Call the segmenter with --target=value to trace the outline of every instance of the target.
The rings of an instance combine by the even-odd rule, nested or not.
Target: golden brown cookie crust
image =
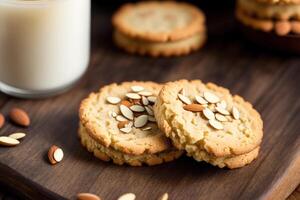
[[[173,56],[179,56],[188,54],[199,49],[204,45],[206,38],[205,33],[198,33],[193,36],[186,38],[182,40],[165,42],[151,42],[134,39],[127,36],[117,31],[114,34],[114,40],[117,46],[121,48],[130,53],[142,55],[149,55],[153,57],[162,56],[166,57]]]
[[[297,20],[291,21],[279,20],[275,21],[270,19],[261,19],[250,16],[242,10],[241,9],[237,9],[236,14],[237,19],[243,24],[252,28],[258,30],[266,32],[272,32],[274,31],[277,35],[282,36],[284,36],[290,34],[300,34],[300,19],[298,22]]]
[[[256,0],[257,2],[269,4],[299,4],[300,2],[300,0]]]
[[[144,164],[146,164],[150,166],[155,165],[161,164],[165,162],[169,162],[179,158],[182,154],[184,152],[173,149],[170,149],[165,151],[153,154],[145,153],[141,155],[136,155],[126,154],[122,152],[116,150],[110,147],[106,147],[102,145],[99,143],[89,135],[85,128],[81,125],[80,126],[79,131],[79,135],[81,142],[82,145],[87,148],[88,151],[93,153],[95,157],[107,162],[111,160],[116,164],[120,165],[127,164],[133,166],[141,166]]]
[[[146,2],[130,3],[126,4],[119,9],[114,15],[112,21],[115,29],[131,38],[134,38],[149,41],[158,42],[162,42],[173,41],[183,39],[189,37],[205,30],[204,24],[205,20],[204,14],[196,7],[192,5],[186,3],[170,2]],[[162,20],[166,20],[164,22],[172,21],[174,18],[178,21],[175,21],[178,25],[174,27],[172,25],[175,23],[166,23],[165,27],[161,28],[161,31],[157,32],[157,27],[153,27],[154,25],[148,25],[149,27],[143,29],[142,27],[146,26],[144,21],[138,21],[134,24],[131,24],[133,20],[137,19],[139,17],[148,17],[147,15],[152,15],[152,13],[172,11],[172,9],[176,11],[174,14],[165,16],[161,13],[162,18],[158,16],[158,21],[154,23],[162,23]],[[181,19],[186,16],[188,19],[181,23],[177,22]],[[182,18],[177,19],[178,13],[185,13]],[[154,20],[152,16],[149,16],[150,22],[147,24],[151,24],[151,20],[150,17]],[[131,16],[133,12],[136,15]]]
[[[131,133],[122,133],[117,126],[118,121],[108,113],[111,111],[120,112],[118,105],[109,104],[106,99],[109,96],[116,96],[124,99],[125,94],[131,91],[131,86],[138,85],[143,87],[147,90],[152,92],[156,97],[162,86],[153,82],[138,82],[134,81],[132,82],[126,82],[119,84],[113,83],[102,88],[96,93],[92,93],[85,99],[81,103],[79,113],[80,122],[87,131],[90,136],[99,143],[106,147],[109,147],[127,154],[138,155],[144,154],[145,152],[152,154],[161,152],[172,148],[172,144],[157,127],[156,123],[151,123],[149,126],[153,128],[148,131],[144,131],[141,129],[136,129]]]
[[[260,145],[263,134],[263,123],[260,116],[257,111],[253,108],[251,104],[239,96],[232,96],[228,90],[211,83],[205,84],[198,80],[191,81],[183,80],[167,83],[162,89],[157,99],[154,109],[158,125],[165,134],[173,141],[175,146],[179,149],[185,149],[189,148],[189,153],[191,154],[199,152],[203,150],[216,157],[220,157],[235,156],[248,153]],[[228,103],[229,109],[234,106],[241,110],[241,119],[231,122],[227,122],[224,126],[224,130],[215,130],[207,124],[207,121],[199,116],[196,116],[192,113],[183,109],[183,103],[178,99],[177,95],[182,88],[190,94],[196,94],[205,91],[213,92]]]

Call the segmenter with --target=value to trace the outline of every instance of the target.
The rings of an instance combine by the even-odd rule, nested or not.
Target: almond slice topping
[[[227,110],[222,107],[218,106],[215,107],[215,108],[217,112],[218,112],[224,115],[230,115],[230,114]]]
[[[224,116],[218,113],[216,113],[215,116],[217,120],[221,122],[225,122],[229,120]]]
[[[142,106],[138,105],[134,105],[130,107],[131,110],[135,112],[144,112],[145,110],[146,109]]]
[[[142,102],[144,106],[150,105],[149,104],[149,103],[148,99],[144,96],[142,96]]]
[[[114,97],[110,96],[106,98],[107,102],[109,102],[111,104],[117,104],[121,102],[121,99],[118,97]]]
[[[146,111],[149,115],[153,116],[154,114],[154,112],[153,112],[152,108],[148,107],[150,106],[145,106]]]
[[[223,127],[222,123],[221,123],[214,119],[210,119],[209,122],[210,125],[214,128],[218,130],[222,130],[223,128]]]
[[[240,114],[237,108],[235,107],[232,108],[232,113],[233,117],[237,120],[240,118]]]
[[[154,96],[150,96],[147,98],[149,102],[154,103],[155,103],[157,98]]]
[[[148,121],[152,122],[156,122],[156,119],[152,116],[148,116]]]
[[[152,127],[147,127],[141,130],[146,131],[153,129],[152,128]]]
[[[208,103],[204,98],[200,96],[196,96],[195,98],[198,103],[201,104],[207,104]]]
[[[187,97],[181,94],[178,94],[178,98],[184,103],[187,104],[191,104],[192,103],[190,99]]]
[[[131,88],[133,92],[140,92],[144,90],[144,87],[137,85],[133,86]]]
[[[148,115],[142,115],[138,117],[137,117],[134,122],[134,126],[137,128],[140,128],[146,125],[148,121]]]
[[[116,120],[120,122],[124,121],[128,121],[126,118],[121,115],[118,115],[116,118]]]
[[[127,97],[130,99],[141,99],[141,96],[139,94],[133,93],[127,93],[126,96]]]
[[[154,93],[147,91],[142,91],[138,93],[139,95],[144,96],[146,97],[154,95],[152,94]]]
[[[183,108],[188,111],[195,112],[199,112],[203,110],[204,108],[202,105],[198,104],[187,104],[189,105],[184,105]]]
[[[131,132],[132,128],[133,127],[128,127],[130,126],[122,128],[119,130],[125,133],[127,133]]]
[[[123,116],[130,120],[133,120],[134,116],[132,111],[126,106],[122,105],[120,105],[120,110]]]
[[[0,136],[0,145],[6,146],[10,147],[8,146],[15,146],[21,143],[17,140],[13,138],[5,136]]]
[[[17,133],[13,133],[8,136],[8,137],[18,140],[23,138],[27,135],[24,133],[19,132]]]
[[[215,118],[214,114],[209,108],[205,108],[203,111],[204,116],[208,119],[211,120],[209,119],[214,119]]]
[[[205,99],[206,100],[210,103],[216,103],[220,101],[219,97],[214,94],[210,92],[204,92],[203,95]]]
[[[222,100],[220,101],[222,102],[217,103],[217,106],[221,107],[225,109],[227,108],[227,104],[226,101]]]

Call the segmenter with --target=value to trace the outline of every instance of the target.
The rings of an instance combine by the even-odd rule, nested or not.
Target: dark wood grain
[[[22,100],[1,96],[1,112],[7,114],[13,106],[19,106],[27,110],[32,119],[32,125],[27,129],[16,127],[9,123],[0,131],[0,135],[5,135],[17,131],[26,131],[28,135],[19,146],[12,148],[0,148],[0,181],[25,194],[25,198],[38,199],[72,199],[79,192],[90,192],[98,194],[104,199],[115,199],[121,194],[127,192],[133,192],[137,194],[138,199],[155,199],[163,193],[168,192],[172,200],[189,199],[286,199],[300,182],[300,139],[299,135],[300,125],[300,93],[299,89],[300,79],[300,57],[280,54],[263,50],[245,42],[236,29],[232,14],[232,7],[225,11],[217,8],[208,10],[209,40],[204,49],[188,56],[175,58],[162,58],[156,59],[129,55],[115,48],[111,40],[110,12],[102,10],[95,10],[93,20],[92,54],[90,67],[84,78],[75,88],[63,95],[43,100]],[[118,166],[97,160],[81,146],[77,137],[78,119],[78,107],[81,99],[105,84],[130,80],[148,80],[164,82],[183,78],[192,79],[200,79],[206,82],[211,81],[228,88],[234,93],[238,93],[251,102],[260,112],[264,121],[264,138],[259,158],[249,166],[236,170],[219,169],[204,163],[199,163],[190,158],[184,157],[174,162],[152,167],[138,167]],[[53,144],[61,146],[66,154],[63,162],[55,166],[48,164],[46,157],[47,149]]]

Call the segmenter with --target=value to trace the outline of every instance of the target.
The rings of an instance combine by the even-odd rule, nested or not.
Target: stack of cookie
[[[245,33],[248,38],[255,42],[274,48],[300,53],[300,47],[299,43],[300,39],[300,0],[238,0],[237,3],[236,15],[238,20],[241,24],[243,32]]]
[[[263,134],[262,129],[262,121],[259,115],[250,104],[238,96],[232,96],[228,90],[210,83],[205,85],[200,81],[190,81],[182,80],[168,83],[163,86],[152,82],[127,82],[119,85],[115,84],[103,87],[98,93],[93,93],[83,101],[80,107],[80,125],[79,134],[83,145],[97,157],[106,161],[113,160],[117,165],[126,163],[133,166],[139,166],[143,164],[153,165],[174,160],[180,156],[184,151],[198,161],[205,161],[219,167],[238,168],[250,163],[257,157]]]
[[[117,11],[113,17],[113,24],[115,29],[114,34],[114,40],[117,45],[128,52],[144,55],[145,54],[152,56],[177,56],[187,54],[202,47],[206,39],[205,26],[205,15],[196,7],[186,3],[168,2],[149,2],[143,2],[126,4]]]

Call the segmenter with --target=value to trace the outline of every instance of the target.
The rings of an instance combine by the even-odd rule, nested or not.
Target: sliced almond
[[[142,115],[138,117],[137,117],[134,122],[134,126],[137,128],[140,128],[146,125],[148,121],[148,115]]]
[[[132,127],[125,127],[123,128],[122,128],[119,130],[125,133],[128,133],[132,131]]]
[[[130,107],[131,110],[135,112],[144,112],[145,110],[145,108],[143,106],[139,105],[134,105]]]
[[[216,104],[218,105],[216,106],[221,107],[225,109],[227,108],[227,104],[226,101],[222,100],[222,101]]]
[[[214,119],[215,118],[214,114],[209,108],[205,108],[203,111],[203,115],[208,119],[211,120],[209,119]]]
[[[133,86],[131,88],[133,92],[140,92],[144,90],[144,87],[137,85]]]
[[[100,200],[102,199],[98,196],[94,194],[88,193],[81,193],[77,194],[77,200]]]
[[[210,92],[204,92],[203,95],[205,99],[206,100],[210,103],[216,103],[220,101],[219,97],[214,94]]]
[[[148,121],[152,122],[156,122],[156,121],[155,117],[151,116],[148,116]]]
[[[116,115],[116,120],[120,122],[127,121],[129,120],[124,117],[120,115],[118,115],[117,117]]]
[[[153,112],[152,108],[148,107],[150,106],[145,106],[146,111],[149,115],[153,116],[154,114],[154,112]]]
[[[121,102],[121,99],[118,97],[114,97],[110,96],[106,98],[107,102],[109,102],[111,104],[117,104]]]
[[[123,116],[130,120],[133,120],[134,116],[132,111],[126,106],[122,105],[120,105],[120,110]]]
[[[181,94],[178,94],[178,98],[184,103],[187,104],[191,104],[192,103],[190,99],[187,97]]]
[[[147,91],[144,91],[137,93],[142,96],[149,97],[147,96],[151,96],[154,94],[151,92]]]
[[[152,129],[152,127],[147,127],[142,129],[143,131],[147,131]]]
[[[222,122],[221,124],[219,121],[218,121],[214,119],[210,119],[209,122],[210,125],[214,128],[218,130],[222,130],[223,128]]]
[[[122,100],[121,103],[121,105],[123,105],[127,107],[129,107],[133,105],[134,104],[127,100]]]
[[[232,114],[234,118],[234,119],[238,120],[240,117],[240,113],[236,107],[233,107],[232,110]]]
[[[207,104],[208,103],[203,97],[199,96],[195,96],[195,98],[197,102],[197,103],[202,104]]]
[[[28,115],[23,109],[17,108],[13,108],[10,112],[10,114],[9,115],[11,120],[18,125],[25,126],[23,127],[28,127],[30,124],[30,119]]]
[[[128,121],[120,121],[117,126],[118,126],[119,129],[125,128],[125,124],[126,125],[130,122]]]
[[[2,128],[5,123],[5,118],[0,112],[0,130]]]
[[[152,103],[155,103],[157,98],[154,96],[150,96],[146,98],[148,99],[148,101]]]
[[[225,122],[229,120],[225,117],[225,116],[218,113],[216,113],[215,116],[217,120],[221,122]]]
[[[169,196],[168,197],[168,193],[164,193],[159,199],[160,200],[168,200]]]
[[[15,146],[21,143],[17,140],[13,138],[5,136],[0,136],[0,145],[5,146],[9,146],[7,147],[11,146]]]
[[[217,112],[218,112],[224,115],[230,115],[230,114],[227,110],[222,107],[218,106],[215,107],[215,108]]]
[[[127,193],[122,195],[117,199],[120,200],[135,200],[136,199],[136,195],[132,193]]]
[[[8,137],[18,140],[23,138],[27,135],[24,133],[19,132],[17,133],[13,133],[8,136]]]
[[[141,99],[141,96],[139,94],[133,93],[127,93],[126,96],[127,97],[130,99]]]
[[[53,158],[54,158],[56,162],[61,162],[64,156],[63,150],[61,148],[57,148],[54,152],[53,154]]]
[[[203,110],[204,108],[202,105],[198,104],[187,104],[189,105],[184,105],[183,108],[188,111],[195,112],[199,112]]]
[[[142,102],[144,106],[150,105],[149,104],[149,103],[148,99],[144,96],[142,96]]]

